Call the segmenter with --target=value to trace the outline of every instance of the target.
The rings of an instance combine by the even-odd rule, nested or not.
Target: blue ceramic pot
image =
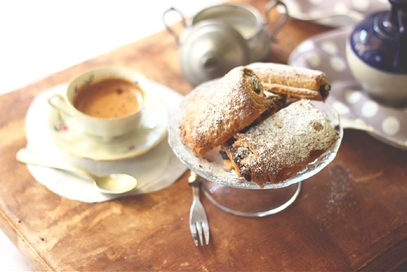
[[[370,96],[378,101],[391,106],[402,106],[407,105],[407,0],[389,0],[391,6],[391,10],[378,12],[366,18],[356,25],[350,35],[347,44],[347,59],[350,70],[356,79]]]

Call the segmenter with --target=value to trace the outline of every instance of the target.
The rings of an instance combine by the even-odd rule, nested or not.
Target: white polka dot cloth
[[[392,143],[402,148],[407,147],[407,108],[403,109],[397,109],[384,106],[370,99],[359,84],[354,79],[347,66],[345,48],[347,38],[350,33],[351,29],[343,29],[333,30],[313,37],[305,41],[296,48],[289,57],[289,64],[295,66],[300,66],[318,70],[325,72],[332,86],[331,92],[327,102],[333,106],[343,118],[354,120],[360,120],[369,125],[374,129],[374,133],[388,143]]]
[[[284,2],[287,6],[291,17],[299,19],[305,16],[311,18],[315,18],[329,14],[334,13],[350,16],[349,18],[342,16],[337,16],[329,18],[320,19],[316,19],[315,22],[321,24],[333,27],[338,27],[352,24],[366,16],[380,10],[386,10],[390,9],[390,4],[388,0],[356,0],[358,1],[350,0],[331,1],[317,0],[284,0]]]

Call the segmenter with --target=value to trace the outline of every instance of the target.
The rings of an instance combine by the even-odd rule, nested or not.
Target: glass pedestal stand
[[[277,213],[285,209],[293,203],[298,196],[301,189],[301,182],[299,182],[283,188],[273,189],[253,189],[251,190],[231,187],[212,182],[202,178],[200,178],[202,183],[201,187],[204,194],[209,200],[213,204],[220,209],[224,211],[235,215],[247,217],[263,217]]]
[[[188,168],[199,176],[202,183],[202,188],[204,193],[212,203],[222,210],[235,215],[250,217],[262,217],[280,212],[290,206],[297,198],[301,189],[301,183],[305,180],[315,175],[331,162],[335,157],[340,146],[343,135],[343,130],[339,118],[339,114],[327,103],[319,101],[312,101],[315,107],[324,115],[336,132],[338,136],[337,141],[330,146],[326,151],[313,161],[308,163],[305,167],[285,180],[275,184],[271,183],[265,183],[263,190],[256,183],[237,176],[234,171],[227,170],[219,153],[219,147],[216,147],[204,154],[203,156],[196,154],[181,141],[181,128],[183,124],[183,117],[190,103],[194,103],[195,98],[200,97],[201,93],[208,91],[204,84],[197,87],[183,99],[179,107],[173,114],[170,119],[168,130],[168,142],[174,153]]]

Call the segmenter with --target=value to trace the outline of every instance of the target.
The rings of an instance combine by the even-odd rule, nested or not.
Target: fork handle
[[[195,172],[191,171],[188,179],[188,183],[189,183],[192,189],[193,197],[194,199],[198,199],[200,194],[199,195],[200,184],[199,180],[197,178],[197,174]]]
[[[200,196],[199,189],[199,182],[195,182],[194,184],[191,184],[191,186],[193,194],[193,198],[195,199],[199,199],[199,194]]]

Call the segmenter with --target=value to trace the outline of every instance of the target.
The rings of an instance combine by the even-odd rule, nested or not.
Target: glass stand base
[[[202,191],[212,204],[224,211],[235,215],[247,217],[262,217],[275,214],[285,209],[295,201],[299,194],[301,187],[301,182],[283,188],[275,189],[244,189],[231,187],[218,184],[201,178],[202,186]]]

